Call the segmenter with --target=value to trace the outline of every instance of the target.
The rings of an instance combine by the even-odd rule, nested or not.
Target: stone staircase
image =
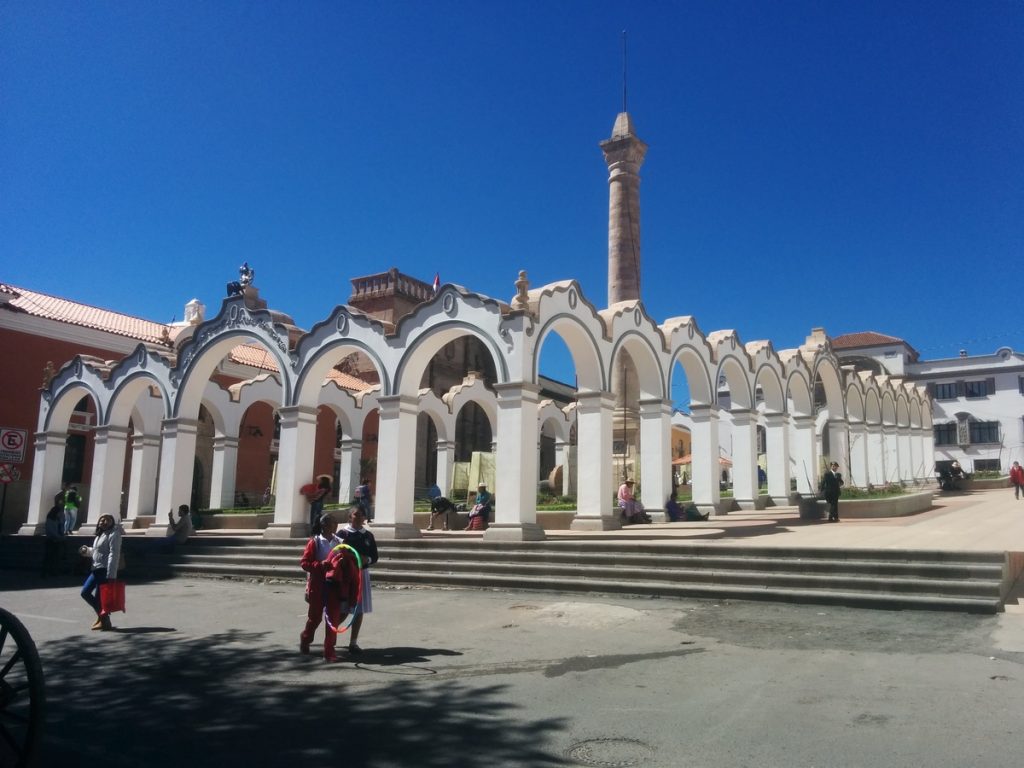
[[[706,599],[764,600],[886,609],[923,609],[989,613],[1002,611],[1004,598],[1017,576],[1009,556],[1003,553],[865,549],[850,550],[761,547],[674,541],[589,539],[553,540],[526,543],[494,542],[460,536],[381,542],[381,562],[372,570],[376,584],[391,584],[615,594]],[[171,554],[159,551],[159,542],[141,537],[126,537],[131,579],[161,578],[175,575],[301,581],[305,576],[298,566],[304,539],[274,540],[252,537],[210,537],[198,537]],[[5,555],[12,551],[11,542],[42,543],[27,537],[4,537]],[[17,567],[18,558],[4,557],[5,567]]]

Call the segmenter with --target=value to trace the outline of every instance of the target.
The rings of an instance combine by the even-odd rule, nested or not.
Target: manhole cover
[[[640,765],[653,756],[654,752],[653,748],[638,740],[623,738],[605,738],[584,741],[576,744],[569,748],[567,755],[570,759],[585,765],[615,768]]]

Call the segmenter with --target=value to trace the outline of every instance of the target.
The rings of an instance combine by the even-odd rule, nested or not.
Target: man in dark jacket
[[[841,493],[841,489],[844,484],[837,462],[832,462],[828,471],[827,470],[821,479],[819,489],[828,504],[828,522],[839,522],[838,509],[838,501]]]

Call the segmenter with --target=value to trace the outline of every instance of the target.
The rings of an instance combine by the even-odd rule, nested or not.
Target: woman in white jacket
[[[99,596],[99,587],[108,580],[116,579],[120,560],[123,529],[110,514],[102,514],[97,523],[96,535],[92,547],[82,546],[79,550],[80,554],[92,558],[90,573],[81,589],[81,596],[95,611],[97,618],[91,629],[106,631],[112,629],[109,614],[102,611]]]

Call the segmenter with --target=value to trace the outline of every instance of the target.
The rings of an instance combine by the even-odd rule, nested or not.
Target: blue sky
[[[608,136],[622,101],[621,30],[628,29],[628,106],[639,136],[651,146],[641,174],[643,301],[656,319],[693,314],[704,332],[732,327],[745,342],[768,337],[780,349],[798,345],[815,325],[834,335],[869,329],[904,337],[928,358],[1024,347],[1024,4],[1017,2],[726,2],[252,2],[0,2],[0,280],[157,320],[181,319],[184,302],[199,297],[213,314],[243,259],[254,266],[262,296],[307,329],[350,296],[350,278],[395,267],[427,281],[440,278],[507,301],[520,268],[535,285],[575,277],[599,307],[607,300],[607,172],[597,143]]]

